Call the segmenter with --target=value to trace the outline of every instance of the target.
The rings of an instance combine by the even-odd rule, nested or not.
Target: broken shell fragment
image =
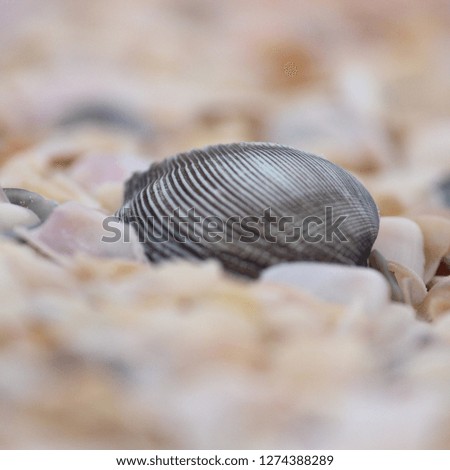
[[[437,318],[450,313],[450,277],[446,277],[436,282],[427,294],[422,304],[420,305],[418,310],[420,314],[428,320],[436,320]]]
[[[83,253],[92,256],[105,258],[109,257],[145,261],[142,245],[137,242],[136,234],[115,217],[107,217],[97,210],[85,207],[75,202],[62,203],[56,208],[48,219],[40,226],[32,230],[21,229],[16,231],[19,236],[31,246],[47,256],[63,264],[67,263],[67,258],[78,253]]]
[[[379,234],[374,244],[374,249],[376,249],[389,261],[394,261],[402,265],[415,272],[421,278],[423,277],[425,261],[423,247],[423,236],[420,227],[413,221],[409,219],[401,217],[381,217]]]
[[[377,239],[374,245],[374,249],[378,250],[384,257],[387,261],[388,268],[394,275],[402,292],[402,296],[405,302],[411,305],[416,306],[422,302],[426,294],[426,287],[424,281],[424,269],[425,263],[424,248],[424,244],[422,232],[418,224],[411,220],[400,217],[382,217],[380,221],[380,231]]]
[[[389,269],[388,263],[386,259],[379,251],[375,249],[372,252],[369,258],[369,266],[374,269],[380,272],[385,278],[389,284],[391,291],[391,300],[399,302],[403,302],[404,300],[402,292],[394,275]]]
[[[430,215],[414,216],[414,221],[419,225],[422,231],[424,239],[425,264],[424,275],[424,280],[426,284],[433,278],[442,260],[450,256],[450,221],[443,217]]]
[[[389,270],[394,273],[395,277],[402,292],[402,296],[405,302],[412,306],[417,307],[424,299],[427,293],[425,284],[422,278],[414,271],[404,265],[394,261],[389,261],[388,266]]]

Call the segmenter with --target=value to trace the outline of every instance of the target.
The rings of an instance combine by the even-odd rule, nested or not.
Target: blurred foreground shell
[[[125,187],[125,203],[118,216],[138,229],[140,239],[145,242],[146,255],[153,263],[176,257],[196,259],[217,258],[228,271],[256,278],[265,267],[287,261],[320,261],[353,265],[365,265],[379,228],[378,210],[371,196],[358,180],[346,171],[329,161],[289,147],[266,143],[237,143],[212,146],[180,154],[160,163],[152,165],[148,171],[134,174]]]
[[[83,125],[88,125],[125,131],[143,136],[147,136],[153,134],[153,130],[147,122],[139,117],[132,109],[124,109],[123,105],[121,106],[108,103],[98,102],[91,103],[87,102],[79,105],[61,116],[58,123],[59,126],[65,128],[75,127]]]

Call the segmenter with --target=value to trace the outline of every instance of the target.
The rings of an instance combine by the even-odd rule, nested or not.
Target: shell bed
[[[395,1],[373,3],[351,0],[312,2],[281,0],[282,7],[255,0],[222,2],[161,0],[97,1],[15,0],[2,7],[0,34],[0,361],[0,448],[9,449],[303,449],[421,449],[450,447],[450,116],[449,74],[450,12],[444,2]],[[204,148],[233,150],[236,165],[243,165],[242,154],[256,149],[250,142],[275,142],[283,147],[256,145],[258,152],[278,154],[278,163],[260,180],[254,168],[239,169],[239,181],[210,161],[210,207],[228,193],[229,202],[261,206],[266,196],[279,201],[281,214],[297,200],[294,194],[306,189],[296,162],[310,154],[322,156],[323,172],[315,173],[310,191],[328,195],[369,216],[363,230],[370,243],[362,251],[352,263],[290,257],[264,262],[275,254],[261,244],[251,262],[245,261],[246,276],[236,276],[236,265],[224,263],[219,256],[177,257],[158,255],[157,263],[148,262],[149,249],[119,216],[121,208],[155,200],[165,206],[187,197],[179,192],[187,180],[199,181],[192,166]],[[347,183],[357,181],[350,195],[338,184],[330,194],[327,172],[332,167]],[[146,200],[135,198],[149,185],[139,185],[151,166],[160,171]],[[281,166],[280,149],[289,148],[290,165]],[[180,174],[173,166],[178,160],[190,170]],[[166,157],[186,153],[168,164]]]

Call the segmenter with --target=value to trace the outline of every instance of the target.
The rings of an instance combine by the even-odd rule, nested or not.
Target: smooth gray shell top
[[[116,215],[134,226],[145,245],[147,258],[154,262],[177,257],[196,259],[214,258],[219,260],[227,270],[250,277],[257,277],[262,269],[281,262],[302,260],[333,262],[354,265],[365,265],[378,232],[379,214],[373,199],[361,183],[347,171],[324,159],[292,148],[270,143],[237,143],[212,146],[183,153],[151,166],[148,171],[134,174],[127,183],[125,191],[125,204]]]

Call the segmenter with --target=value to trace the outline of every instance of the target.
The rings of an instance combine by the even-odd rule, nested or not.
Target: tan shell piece
[[[416,272],[401,264],[391,260],[388,264],[389,270],[394,273],[395,276],[402,293],[404,301],[410,305],[417,306],[423,301],[427,293],[425,284],[423,280]]]
[[[149,165],[139,157],[135,157],[132,148],[118,146],[104,147],[97,145],[95,140],[88,140],[78,139],[76,133],[68,135],[63,133],[42,144],[17,154],[2,167],[2,186],[23,188],[37,193],[45,197],[59,202],[76,201],[88,206],[99,208],[99,203],[94,194],[97,188],[103,183],[114,181],[123,182],[133,170],[141,169]]]
[[[426,295],[426,287],[423,279],[424,275],[424,271],[425,259],[423,246],[424,244],[422,232],[418,224],[411,220],[400,217],[382,217],[380,221],[380,231],[374,246],[388,261],[388,267],[390,271],[394,273],[403,295],[404,301],[411,305],[416,306],[422,302]]]
[[[389,192],[379,191],[375,190],[370,191],[375,200],[379,209],[381,215],[386,216],[399,216],[403,214],[406,209],[406,205],[404,201],[397,195]]]
[[[427,294],[423,302],[418,309],[420,314],[429,320],[434,320],[446,314],[450,314],[450,277],[447,276],[436,283]]]
[[[433,201],[433,193],[431,189],[435,184],[439,171],[430,166],[421,168],[409,167],[400,169],[394,168],[387,172],[381,174],[373,175],[365,181],[368,189],[373,196],[379,207],[382,216],[396,216],[415,211],[424,206],[428,208]]]
[[[393,261],[413,271],[421,278],[423,278],[425,261],[423,246],[424,242],[422,232],[419,226],[413,221],[409,219],[401,217],[381,217],[380,222],[380,230],[373,248],[379,250],[388,261]]]
[[[98,207],[98,202],[74,181],[58,170],[52,170],[48,162],[43,162],[38,152],[29,151],[29,153],[17,155],[15,158],[10,160],[2,169],[2,185],[6,187],[16,187],[25,189],[41,195],[46,198],[60,202],[75,200],[91,207]]]
[[[415,216],[413,219],[421,228],[424,238],[425,263],[424,280],[426,284],[433,278],[440,263],[443,258],[450,256],[450,220],[443,217],[429,215]]]
[[[102,208],[109,213],[114,213],[122,205],[123,201],[123,183],[112,182],[110,183],[106,183],[99,187],[94,193],[96,198],[100,203]]]

